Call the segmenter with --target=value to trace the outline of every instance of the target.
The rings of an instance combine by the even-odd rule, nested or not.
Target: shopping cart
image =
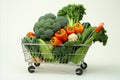
[[[85,56],[87,52],[84,54],[74,54],[75,51],[79,48],[85,46],[83,47],[88,47],[89,49],[90,45],[78,44],[80,45],[67,46],[71,49],[68,49],[72,51],[71,52],[66,54],[58,54],[60,55],[56,54],[50,54],[53,52],[49,53],[44,52],[46,53],[39,51],[33,51],[27,48],[38,46],[38,47],[45,46],[53,46],[49,44],[40,44],[34,43],[36,44],[30,43],[22,43],[22,47],[26,63],[27,61],[29,66],[28,69],[28,71],[31,73],[35,72],[35,68],[40,66],[41,63],[45,63],[58,64],[68,64],[72,63],[72,60],[76,61],[75,60],[75,56],[78,57],[82,57],[79,63],[74,65],[78,66],[80,67],[75,70],[75,71],[77,75],[81,75],[83,72],[83,70],[87,68],[87,63],[85,62],[84,61]],[[64,45],[58,45],[53,47],[57,48],[55,47],[59,48],[63,46]],[[47,58],[49,55],[49,59]],[[72,66],[74,64],[73,62]]]

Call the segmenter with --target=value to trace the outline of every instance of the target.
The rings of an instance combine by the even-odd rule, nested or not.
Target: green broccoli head
[[[42,20],[43,19],[45,19],[44,16],[41,16],[38,20],[38,22]]]
[[[54,24],[53,22],[52,29],[54,32],[58,31],[61,27],[61,25],[57,22],[55,22]]]
[[[47,21],[45,19],[41,19],[38,23],[40,23],[37,25],[41,26]]]
[[[40,20],[40,21],[35,23],[33,28],[34,32],[40,28],[41,27],[43,27],[43,25],[46,21],[47,20],[44,19]]]
[[[53,33],[59,30],[59,29],[66,26],[68,22],[67,18],[63,16],[56,17],[54,14],[50,13],[46,14],[45,15],[40,17],[38,21],[39,22],[36,22],[33,29],[37,38],[40,38],[44,40],[50,40],[50,38],[55,34]]]
[[[39,30],[35,30],[35,34],[37,38],[40,38],[40,31]]]
[[[45,40],[46,40],[46,38],[44,34],[41,34],[40,37],[40,39]]]
[[[28,38],[30,37],[25,37],[22,39],[22,43],[38,43],[38,41],[36,37]],[[24,45],[25,47],[26,48],[30,51],[38,52],[39,50],[39,46],[33,45]]]
[[[48,39],[50,39],[54,34],[53,30],[51,29],[46,29],[48,30],[44,31],[44,36]]]
[[[54,19],[49,19],[51,18],[47,19],[46,18],[46,22],[48,22],[52,25],[54,23]]]
[[[48,13],[44,15],[44,19],[49,19],[50,18],[51,19],[55,19],[57,17],[52,13]]]
[[[43,25],[43,27],[45,30],[50,29],[52,25],[48,22],[45,22]]]
[[[33,28],[34,32],[40,28],[39,23],[37,22],[35,23]]]
[[[62,16],[58,16],[55,20],[57,22],[62,26],[60,27],[65,27],[68,23],[68,19],[66,17]]]
[[[35,34],[37,38],[40,38],[40,35],[42,35],[44,31],[44,29],[42,27],[38,29],[36,31],[35,29]]]

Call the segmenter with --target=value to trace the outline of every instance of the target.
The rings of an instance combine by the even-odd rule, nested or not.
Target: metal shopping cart
[[[36,47],[37,46],[39,48],[45,46],[53,46],[49,44],[40,44],[34,43],[36,44],[30,43],[22,43],[22,47],[26,63],[27,61],[29,65],[28,70],[31,74],[32,73],[35,72],[35,68],[40,66],[41,63],[50,63],[54,64],[52,63],[59,64],[69,64],[73,62],[75,62],[77,56],[78,59],[80,56],[80,62],[76,64],[74,63],[72,64],[79,65],[79,69],[78,67],[75,71],[77,75],[81,75],[83,72],[83,70],[87,68],[87,63],[84,62],[84,59],[87,52],[84,54],[74,54],[74,53],[78,48],[83,47],[87,47],[88,50],[90,46],[91,45],[78,44],[80,45],[67,46],[69,47],[68,50],[71,50],[70,53],[64,54],[52,54],[55,52],[49,52],[51,53],[47,52],[43,52],[39,50],[40,51],[36,51],[30,50],[30,46],[32,49],[32,47]],[[55,49],[60,48],[64,45],[56,45],[58,46],[54,46]]]

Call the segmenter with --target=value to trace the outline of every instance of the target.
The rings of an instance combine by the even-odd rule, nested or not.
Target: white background
[[[119,6],[120,0],[0,0],[0,80],[52,80],[119,80],[120,78],[120,52],[119,48],[120,42],[120,11]],[[105,22],[105,29],[107,30],[107,34],[109,37],[108,42],[106,46],[102,46],[102,44],[101,43],[97,43],[93,44],[89,50],[85,60],[88,64],[88,68],[84,72],[82,76],[76,76],[74,72],[75,67],[70,66],[66,65],[57,65],[45,64],[41,65],[41,66],[36,73],[32,74],[30,74],[27,70],[28,65],[25,63],[21,45],[21,38],[25,36],[27,32],[32,31],[33,31],[33,27],[35,22],[37,21],[39,17],[47,13],[51,12],[55,14],[64,6],[73,3],[77,3],[75,4],[81,3],[85,6],[86,10],[86,14],[81,22],[85,22],[86,21],[90,22],[93,26],[97,25],[101,22]],[[42,70],[44,71],[39,71]]]

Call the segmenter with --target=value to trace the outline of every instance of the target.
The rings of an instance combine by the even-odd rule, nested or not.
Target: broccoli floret
[[[38,43],[38,41],[36,37],[28,38],[30,37],[25,37],[22,39],[22,43]],[[39,50],[39,46],[35,45],[24,45],[29,51],[38,52]]]
[[[53,22],[52,29],[54,32],[58,31],[61,27],[61,25],[57,22],[55,22],[54,24]]]
[[[56,18],[55,21],[59,23],[61,26],[61,27],[65,27],[68,23],[68,22],[67,18],[63,16],[60,16]]]
[[[40,34],[40,39],[46,40],[46,38],[43,33],[41,36]]]
[[[43,25],[43,27],[45,30],[50,29],[52,25],[48,22],[45,22]]]
[[[43,27],[43,25],[46,21],[47,20],[43,19],[40,21],[35,23],[34,27],[33,28],[34,32],[40,28],[41,27]]]
[[[55,57],[59,57],[60,54],[61,56],[61,46],[57,46],[52,49],[52,53],[53,53]]]
[[[38,23],[37,21],[36,23],[35,23],[33,28],[34,32],[40,28],[39,24]]]
[[[54,20],[52,19],[47,19],[46,22],[48,22],[52,25],[54,22]]]
[[[44,16],[41,16],[38,20],[38,22],[42,20],[43,18],[44,20]]]
[[[47,39],[50,39],[54,34],[53,30],[51,29],[46,29],[48,30],[44,31],[44,34]]]
[[[35,30],[35,34],[37,38],[40,38],[40,31],[39,30]]]
[[[41,27],[39,30],[40,35],[41,34],[45,34],[43,33],[45,29]]]
[[[50,18],[51,19],[55,19],[57,17],[52,13],[48,13],[44,15],[44,19],[49,19]]]
[[[40,35],[43,34],[44,30],[42,27],[37,30],[35,30],[35,34],[37,38],[40,38]]]
[[[46,22],[46,21],[47,20],[43,19],[38,22],[40,27],[41,26]]]

